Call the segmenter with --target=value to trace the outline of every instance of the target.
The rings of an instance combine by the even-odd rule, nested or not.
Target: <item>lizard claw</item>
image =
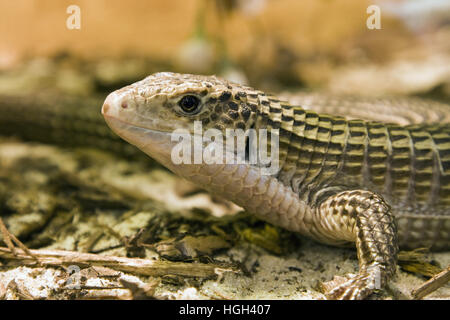
[[[322,288],[325,293],[325,296],[330,300],[360,300],[365,298],[373,292],[375,288],[373,279],[370,274],[362,273],[364,274],[352,275],[348,275],[345,277],[336,276],[330,281],[322,283]]]

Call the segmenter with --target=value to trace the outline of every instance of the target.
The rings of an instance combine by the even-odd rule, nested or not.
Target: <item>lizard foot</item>
[[[376,278],[372,274],[368,273],[361,273],[357,275],[350,275],[350,274],[345,277],[336,276],[330,281],[322,283],[322,288],[328,300],[360,300],[364,299],[371,294],[374,290],[378,288]]]
[[[320,223],[333,226],[345,223],[342,221],[348,221],[348,217],[355,217],[354,225],[346,227],[353,231],[335,238],[339,240],[345,238],[355,240],[359,265],[359,273],[353,276],[349,275],[345,278],[339,277],[323,285],[325,293],[328,299],[350,300],[364,299],[377,289],[382,289],[395,273],[398,248],[397,229],[394,217],[388,204],[377,194],[362,190],[355,190],[342,192],[330,197],[320,205],[319,214],[326,215]],[[327,234],[345,232],[340,229],[336,230],[332,228]]]

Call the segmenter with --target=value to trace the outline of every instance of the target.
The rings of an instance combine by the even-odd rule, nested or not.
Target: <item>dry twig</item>
[[[1,232],[3,236],[3,240],[9,249],[13,254],[17,254],[16,248],[13,243],[13,242],[19,247],[26,253],[30,256],[37,260],[37,259],[25,245],[16,237],[11,233],[9,231],[1,218],[0,219],[0,232]]]
[[[55,250],[42,250],[29,250],[32,255],[37,258],[39,263],[44,266],[55,266],[57,267],[71,265],[94,266],[101,266],[113,269],[140,275],[151,276],[161,276],[170,274],[188,277],[196,277],[207,278],[214,277],[224,272],[237,272],[236,268],[224,267],[212,264],[175,262],[135,258],[130,258],[114,256],[107,256],[89,253],[84,253],[71,251]],[[16,255],[9,249],[4,247],[0,247],[0,258],[10,260],[20,260],[23,265],[35,265],[36,261],[31,258],[24,250],[16,249]]]
[[[428,295],[441,287],[450,281],[450,264],[448,267],[441,272],[435,275],[430,279],[424,283],[419,287],[412,291],[412,295],[414,299],[421,299],[427,295]]]

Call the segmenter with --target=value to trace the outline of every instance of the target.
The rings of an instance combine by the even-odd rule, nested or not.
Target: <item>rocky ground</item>
[[[331,280],[333,276],[356,272],[358,265],[355,250],[325,246],[257,220],[243,212],[232,204],[216,199],[174,176],[162,168],[117,158],[110,154],[87,149],[67,150],[40,144],[23,143],[16,140],[3,138],[0,143],[0,202],[1,216],[12,233],[18,236],[42,260],[40,265],[22,253],[16,259],[0,247],[0,299],[81,299],[104,298],[130,299],[136,298],[185,299],[324,299],[319,282]],[[433,273],[450,264],[450,252],[424,254],[413,262],[411,256],[401,263],[396,277],[387,288],[373,295],[371,299],[410,299],[410,292],[421,284]],[[425,299],[450,299],[450,289],[448,284]]]

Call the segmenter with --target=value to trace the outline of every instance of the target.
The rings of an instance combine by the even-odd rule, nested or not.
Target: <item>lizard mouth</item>
[[[147,139],[150,135],[161,136],[169,136],[170,140],[170,132],[163,131],[159,130],[151,129],[147,127],[136,125],[123,120],[112,116],[104,115],[105,120],[108,125],[113,131],[122,138],[131,143],[136,145],[135,140],[129,141],[129,139],[133,137],[142,138],[146,137]]]
[[[135,146],[148,155],[161,163],[165,165],[170,164],[171,148],[172,150],[173,144],[170,132],[160,131],[132,124],[112,116],[104,115],[105,120],[109,127],[122,139]]]
[[[108,125],[112,130],[118,134],[117,129],[123,127],[131,127],[143,129],[156,132],[163,132],[163,131],[151,129],[146,127],[134,124],[131,123],[122,119],[109,115],[103,113],[103,109],[102,107],[102,112],[105,120]]]

